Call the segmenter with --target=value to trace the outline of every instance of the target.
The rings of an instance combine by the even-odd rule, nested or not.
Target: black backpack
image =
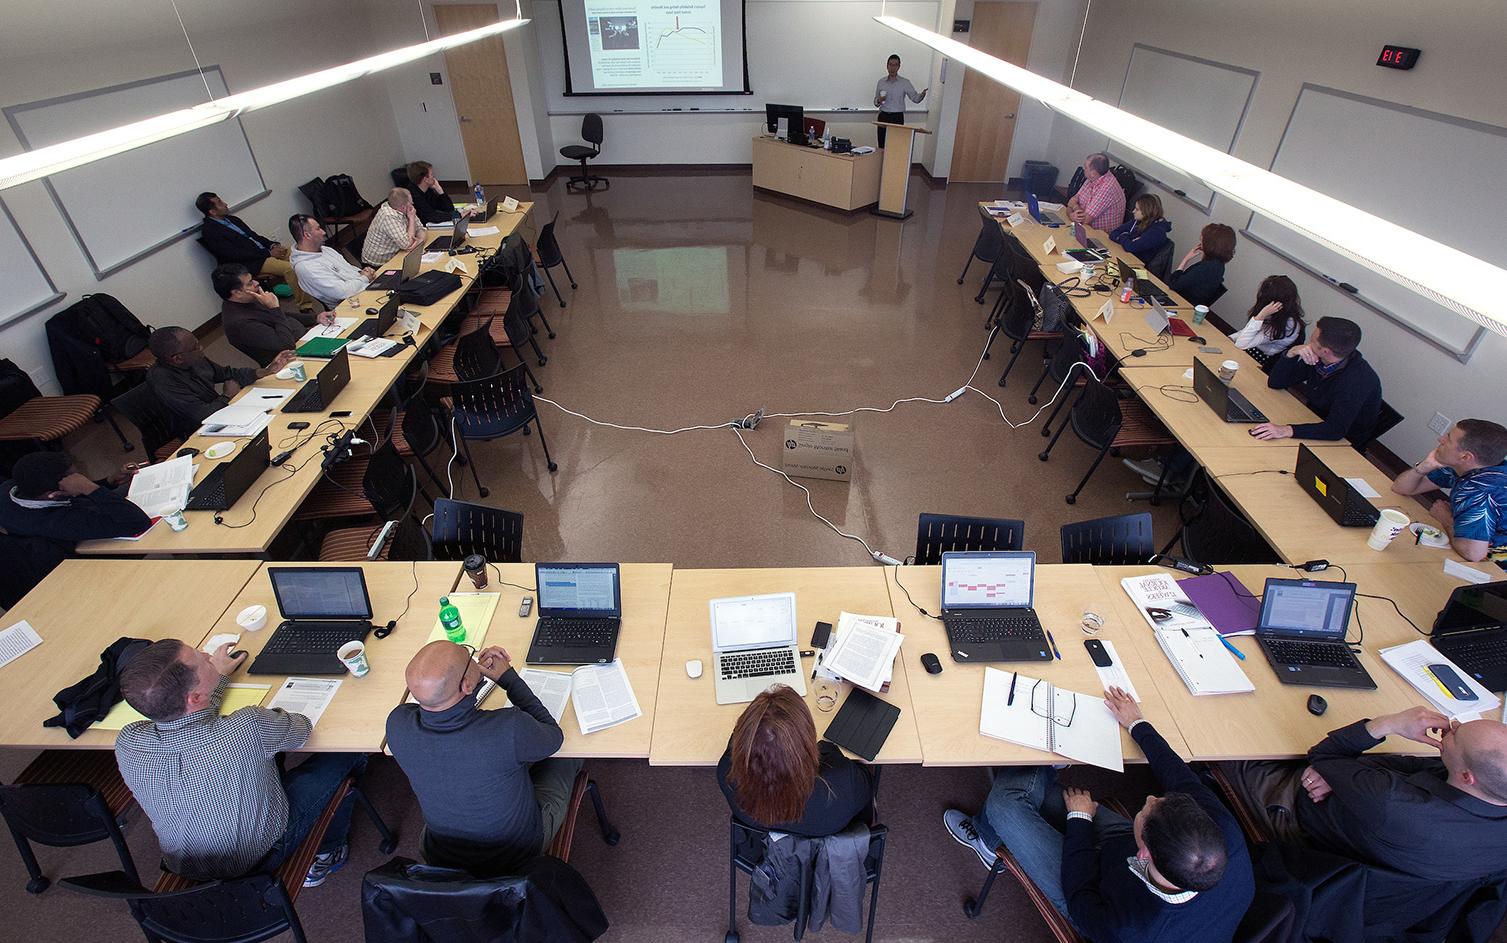
[[[454,273],[434,270],[419,275],[403,282],[396,288],[400,303],[409,305],[424,306],[433,304],[462,287],[461,278]]]
[[[72,333],[95,348],[106,363],[119,363],[146,350],[150,328],[144,324],[118,300],[109,294],[95,293],[84,297],[73,305],[61,312],[59,316],[71,315]]]
[[[347,174],[335,174],[325,180],[324,184],[331,215],[335,217],[352,216],[364,210],[371,209],[371,204],[362,198],[352,178]]]

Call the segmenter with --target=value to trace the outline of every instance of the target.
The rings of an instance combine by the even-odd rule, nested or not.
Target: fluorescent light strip
[[[1134,150],[1182,172],[1264,216],[1497,333],[1507,335],[1507,271],[1489,263],[1191,139],[1029,71],[897,17],[879,15],[877,22],[921,43]]]
[[[190,131],[356,79],[436,53],[527,25],[528,19],[515,18],[456,34],[382,53],[370,57],[93,134],[41,148],[0,160],[0,191]]]

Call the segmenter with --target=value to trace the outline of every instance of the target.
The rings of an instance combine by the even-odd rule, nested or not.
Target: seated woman
[[[1110,239],[1128,251],[1147,261],[1169,241],[1169,235],[1172,223],[1163,216],[1163,208],[1159,197],[1152,194],[1143,194],[1136,199],[1131,220],[1110,232]]]
[[[735,725],[729,744],[717,766],[717,779],[735,818],[754,826],[810,837],[819,837],[839,833],[870,804],[872,793],[869,777],[858,762],[848,759],[837,746],[817,739],[813,718],[803,698],[787,685],[777,685],[759,694],[746,708]]]
[[[1236,239],[1234,230],[1226,224],[1208,224],[1201,230],[1199,243],[1189,251],[1177,268],[1167,279],[1167,286],[1194,305],[1209,305],[1225,292],[1223,277],[1225,266],[1234,256]]]
[[[1241,330],[1232,337],[1234,344],[1244,350],[1254,349],[1268,357],[1275,356],[1288,348],[1297,340],[1304,325],[1304,314],[1296,285],[1288,276],[1274,275],[1266,278],[1260,285],[1256,299],[1248,314],[1249,320]]]

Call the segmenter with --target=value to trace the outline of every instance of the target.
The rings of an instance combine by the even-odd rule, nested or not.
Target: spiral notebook
[[[1056,687],[1047,681],[986,666],[979,730],[981,734],[1115,771],[1123,771],[1123,754],[1120,728],[1102,698]],[[1010,694],[1013,682],[1014,696]]]
[[[1122,579],[1122,586],[1153,631],[1157,641],[1174,669],[1193,695],[1204,695],[1251,692],[1254,686],[1224,645],[1218,632],[1200,610],[1189,599],[1181,582],[1165,572]]]

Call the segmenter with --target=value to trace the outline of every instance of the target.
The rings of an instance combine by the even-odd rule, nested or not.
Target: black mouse
[[[1309,712],[1316,716],[1322,716],[1326,711],[1328,706],[1326,700],[1321,696],[1317,694],[1311,694],[1307,700],[1307,708]]]
[[[1133,349],[1130,353],[1134,357],[1143,357],[1147,355],[1147,351],[1143,349]]]
[[[920,661],[922,665],[929,674],[940,674],[943,670],[940,662],[937,656],[933,653],[925,653],[920,656]]]

